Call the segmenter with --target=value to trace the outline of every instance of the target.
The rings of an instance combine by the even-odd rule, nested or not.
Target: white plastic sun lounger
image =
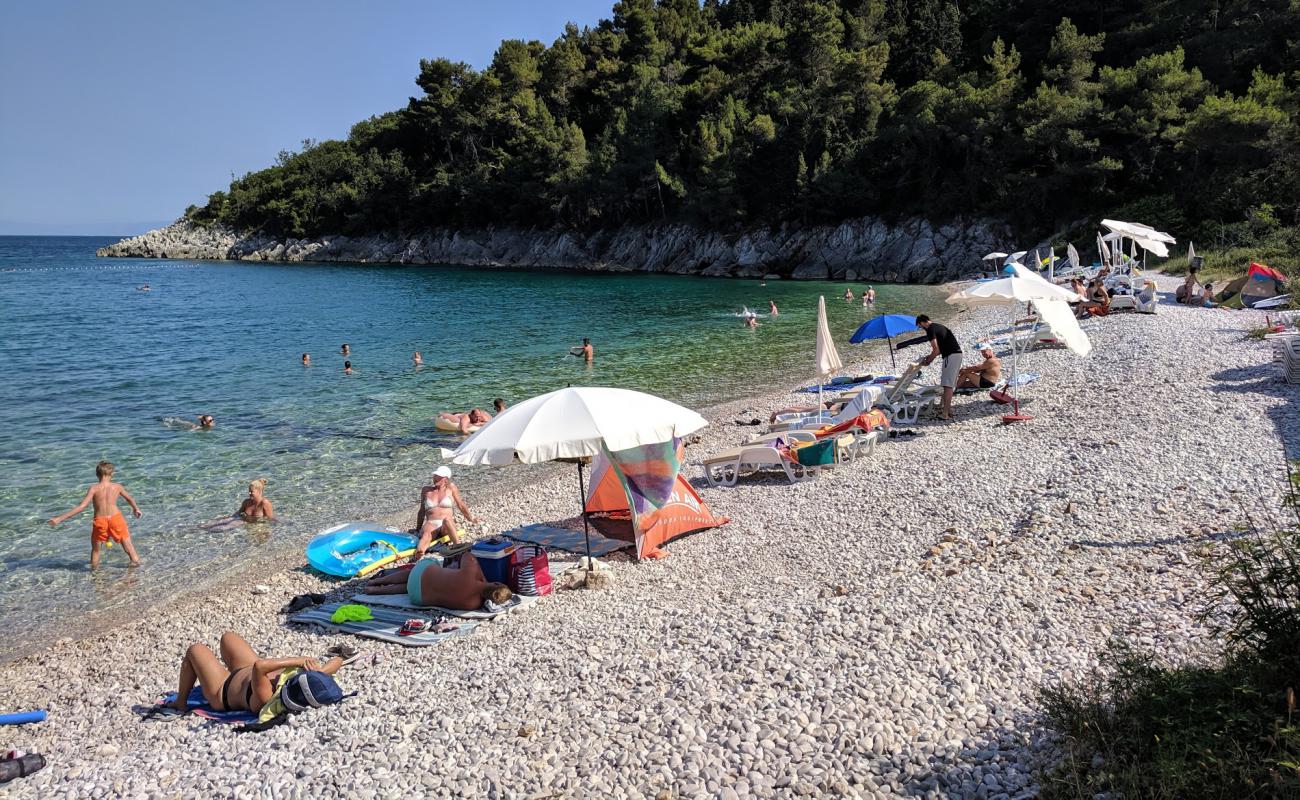
[[[769,427],[772,432],[795,429],[814,428],[839,424],[854,418],[870,409],[875,401],[887,392],[886,388],[879,385],[864,386],[852,394],[839,411],[833,414],[824,411],[819,413],[782,415]]]
[[[724,450],[701,462],[706,480],[713,487],[734,487],[741,476],[761,471],[783,473],[792,484],[815,479],[820,472],[821,466],[804,466],[783,455],[776,448],[761,444],[754,444]]]
[[[877,430],[869,432],[860,430],[841,434],[836,438],[837,458],[838,463],[850,463],[858,457],[873,454],[875,445],[884,435],[882,431]],[[773,432],[749,439],[745,445],[769,444],[783,438],[787,442],[816,442],[817,438],[811,429],[793,429],[789,430]],[[832,465],[823,465],[824,468]]]

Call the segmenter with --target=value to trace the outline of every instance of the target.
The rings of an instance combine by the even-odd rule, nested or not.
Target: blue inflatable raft
[[[416,537],[387,526],[371,522],[353,522],[340,525],[323,532],[311,540],[306,548],[306,557],[311,566],[328,575],[346,577],[360,576],[412,554],[418,542]]]

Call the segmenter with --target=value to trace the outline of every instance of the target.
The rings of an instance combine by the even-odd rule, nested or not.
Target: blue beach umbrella
[[[899,314],[889,314],[875,317],[863,324],[850,338],[850,343],[861,343],[869,340],[884,339],[888,342],[891,359],[891,367],[895,367],[894,352],[892,338],[918,329],[914,316]]]

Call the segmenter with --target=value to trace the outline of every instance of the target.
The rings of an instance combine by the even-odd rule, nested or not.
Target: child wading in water
[[[136,518],[142,516],[139,507],[122,485],[112,482],[114,467],[109,461],[100,461],[96,468],[98,482],[90,487],[85,497],[78,506],[63,514],[50,519],[49,523],[54,526],[84,511],[93,500],[94,514],[92,525],[91,568],[97,567],[100,559],[100,543],[106,543],[110,548],[113,540],[119,542],[129,558],[131,566],[138,566],[140,562],[131,540],[126,521],[117,506],[118,498],[123,498],[129,503]]]

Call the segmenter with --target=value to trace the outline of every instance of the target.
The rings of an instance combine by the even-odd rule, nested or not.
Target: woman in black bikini
[[[282,670],[296,668],[333,674],[344,664],[341,658],[334,658],[322,666],[314,659],[305,657],[274,659],[261,659],[246,641],[236,633],[228,631],[222,634],[220,643],[221,659],[217,657],[207,645],[195,643],[188,648],[182,661],[177,696],[170,706],[174,712],[184,713],[188,710],[187,699],[196,682],[201,686],[206,700],[217,711],[247,710],[257,714],[274,696],[276,680]]]

